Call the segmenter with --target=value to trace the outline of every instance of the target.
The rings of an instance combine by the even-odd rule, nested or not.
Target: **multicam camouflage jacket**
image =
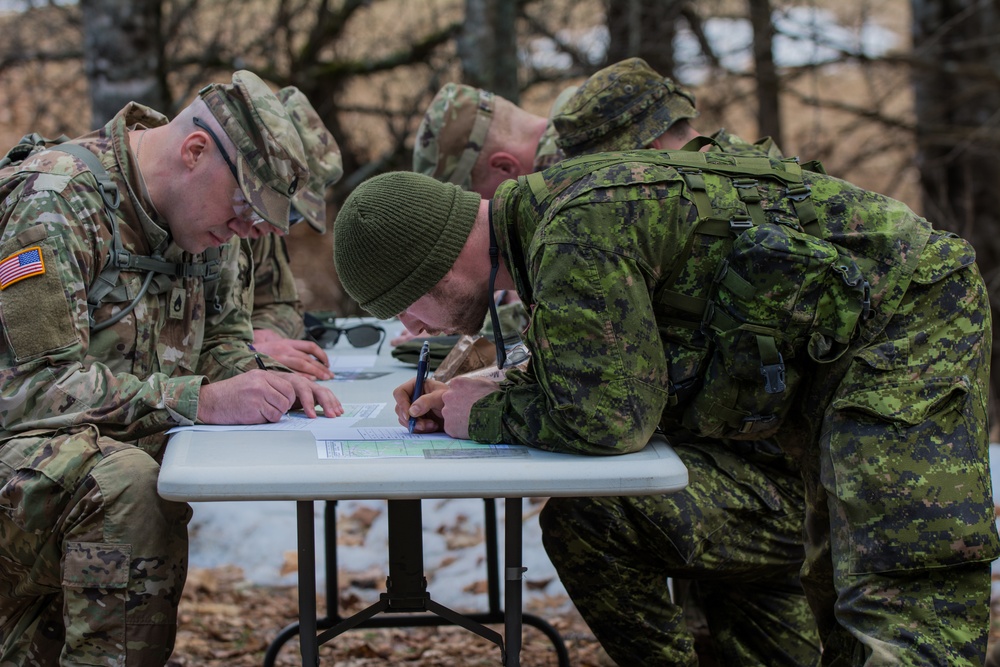
[[[197,416],[199,389],[205,381],[224,379],[253,366],[248,305],[234,299],[232,280],[221,280],[217,296],[224,307],[212,315],[206,309],[204,279],[158,275],[142,293],[146,271],[121,272],[116,289],[94,310],[95,322],[106,322],[141,293],[137,306],[115,323],[94,333],[89,326],[87,297],[106,262],[113,231],[93,174],[76,157],[50,149],[33,155],[20,164],[0,171],[0,315],[5,336],[0,342],[0,441],[30,432],[39,433],[85,424],[96,426],[104,436],[136,442],[156,455],[165,440],[161,434],[173,426],[192,424]],[[138,124],[149,127],[165,124],[164,116],[133,102],[103,128],[73,142],[94,151],[120,191],[118,226],[124,250],[139,255],[153,255],[179,265],[199,265],[205,257],[188,255],[171,242],[169,232],[151,204],[128,147],[128,129]],[[225,262],[235,263],[236,253],[228,252]],[[236,278],[239,272],[231,267],[227,274]]]
[[[305,332],[303,317],[304,309],[298,294],[286,243],[283,238],[273,234],[267,234],[251,241],[254,278],[254,288],[252,322],[254,329],[267,329],[279,333],[286,338],[301,339]]]
[[[708,403],[713,356],[723,350],[724,375],[752,384],[751,396],[764,402],[743,412],[764,411],[770,399],[785,404],[798,398],[792,365],[830,362],[852,345],[868,343],[881,331],[901,300],[926,245],[934,243],[927,272],[974,263],[972,248],[959,238],[933,231],[929,223],[899,202],[823,174],[803,171],[795,162],[689,151],[635,151],[577,158],[500,186],[492,203],[492,218],[501,252],[532,318],[524,336],[534,359],[527,374],[510,376],[503,390],[478,401],[470,414],[470,435],[479,441],[528,443],[544,449],[611,454],[641,449],[658,426],[672,430],[680,425],[698,435],[733,437],[745,426],[747,439],[768,436],[780,422],[769,424],[740,420]],[[752,251],[772,247],[784,264],[776,271]],[[723,259],[739,264],[727,278]],[[706,162],[702,170],[690,165],[691,160]],[[744,174],[749,160],[758,173]],[[800,273],[791,278],[781,272],[788,268]]]

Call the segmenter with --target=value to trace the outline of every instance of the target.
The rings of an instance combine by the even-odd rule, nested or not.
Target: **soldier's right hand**
[[[293,374],[274,371],[253,370],[222,381],[207,383],[200,388],[197,422],[207,424],[254,424],[276,422],[295,405],[297,400],[304,405],[320,405],[328,417],[335,417],[343,412],[339,401],[329,389],[308,381],[304,378]],[[314,411],[307,409],[306,413],[311,417]]]
[[[406,381],[392,392],[396,403],[395,411],[400,424],[404,426],[408,425],[410,416],[417,417],[414,432],[419,433],[435,432],[444,430],[444,424],[441,415],[443,401],[442,397],[449,387],[448,383],[427,379],[422,384],[422,394],[411,406],[411,401],[416,378]]]

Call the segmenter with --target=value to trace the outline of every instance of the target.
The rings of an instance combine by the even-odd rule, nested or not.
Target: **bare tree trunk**
[[[782,145],[779,99],[779,79],[773,56],[773,39],[775,31],[772,21],[771,0],[748,0],[750,19],[753,31],[753,53],[757,83],[758,113],[758,136],[770,136],[778,146]]]
[[[160,37],[161,17],[161,0],[81,0],[84,35],[85,70],[89,81],[92,112],[92,123],[95,128],[101,126],[130,101],[139,101],[165,113],[169,110],[170,102],[164,70],[162,41]]]
[[[956,232],[972,242],[976,249],[978,264],[988,284],[993,312],[998,312],[1000,305],[1000,210],[997,205],[996,188],[1000,178],[1000,136],[997,127],[1000,120],[1000,45],[994,37],[1000,32],[1000,10],[995,2],[987,0],[911,0],[913,19],[915,109],[917,118],[917,156],[923,193],[924,214],[937,225]],[[994,439],[998,437],[1000,385],[1000,327],[994,327],[993,370],[991,381],[991,432]]]
[[[607,21],[610,38],[607,60],[609,64],[631,57],[642,57],[654,70],[665,76],[673,76],[675,65],[672,45],[676,30],[677,20],[689,2],[685,0],[607,0]]]
[[[463,70],[463,80],[466,84],[489,90],[515,103],[519,101],[516,18],[517,14],[517,0],[466,0],[466,20],[464,28],[457,40],[457,47]]]

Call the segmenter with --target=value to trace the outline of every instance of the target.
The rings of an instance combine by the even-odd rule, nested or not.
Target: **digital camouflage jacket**
[[[929,223],[899,202],[826,175],[803,171],[793,162],[747,157],[764,171],[774,169],[793,178],[740,177],[741,166],[722,177],[673,163],[699,159],[722,165],[734,165],[736,158],[719,153],[637,151],[577,158],[500,186],[490,208],[500,250],[532,319],[523,337],[533,355],[528,374],[512,374],[502,390],[478,401],[470,415],[470,436],[479,441],[528,443],[539,448],[595,454],[615,454],[641,449],[659,425],[670,432],[681,426],[700,436],[756,438],[772,434],[751,423],[744,435],[709,422],[714,406],[697,403],[713,393],[700,391],[710,378],[711,356],[720,349],[748,350],[747,371],[753,397],[779,396],[784,404],[800,399],[792,374],[761,377],[771,351],[781,352],[786,369],[833,361],[852,344],[866,344],[879,334],[900,301],[933,231]],[[735,237],[749,228],[792,231],[778,239],[782,250],[793,241],[806,250],[805,281],[813,262],[823,261],[824,275],[836,282],[807,314],[808,327],[794,321],[774,324],[767,336],[753,336],[735,345],[717,343],[730,328],[719,308],[706,308],[725,286],[740,292],[735,280],[717,280],[724,260],[730,257]],[[975,261],[969,245],[960,239],[937,233],[931,262],[940,267],[965,266]],[[774,291],[779,299],[792,281],[764,271],[761,292]],[[785,390],[773,395],[764,389],[769,381],[778,385]],[[784,337],[782,326],[795,331]]]

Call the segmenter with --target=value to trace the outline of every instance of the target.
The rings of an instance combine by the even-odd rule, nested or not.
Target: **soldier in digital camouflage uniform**
[[[491,197],[499,182],[554,165],[561,157],[555,142],[555,133],[550,120],[532,113],[489,91],[455,83],[448,83],[439,90],[428,107],[417,131],[413,153],[413,171],[425,174],[444,182],[449,182],[487,197]],[[553,108],[553,114],[560,103],[558,99]]]
[[[253,231],[249,242],[253,264],[254,286],[252,319],[255,347],[292,369],[312,379],[327,380],[333,378],[326,353],[315,341],[305,340],[304,311],[296,286],[286,241],[282,236],[266,233]],[[305,95],[295,87],[288,86],[275,93],[282,102],[302,141],[309,170],[309,180],[292,195],[292,225],[304,219],[320,235],[326,230],[326,190],[341,178],[343,171],[339,146]]]
[[[0,316],[5,336],[0,341],[0,611],[0,665],[117,665],[163,667],[171,652],[176,629],[176,613],[186,574],[188,505],[160,500],[155,486],[168,428],[197,423],[237,424],[275,421],[298,401],[312,417],[317,403],[331,416],[343,413],[332,392],[286,370],[259,371],[247,346],[251,339],[249,316],[232,265],[238,255],[223,245],[224,272],[212,259],[230,236],[247,237],[253,224],[287,230],[290,195],[306,174],[302,145],[279,100],[255,74],[241,70],[229,84],[210,84],[173,120],[133,102],[99,130],[70,142],[81,155],[54,149],[38,152],[0,172]],[[115,247],[128,264],[105,264]]]
[[[986,290],[968,242],[934,228],[901,203],[788,161],[715,152],[633,151],[580,157],[501,185],[492,201],[416,173],[397,172],[374,177],[357,187],[339,211],[334,228],[335,263],[345,290],[376,318],[398,315],[409,330],[476,332],[489,309],[494,288],[516,289],[532,316],[524,337],[532,355],[529,368],[498,385],[470,378],[425,383],[425,394],[410,406],[411,381],[395,390],[399,420],[417,416],[417,430],[582,454],[608,455],[640,450],[658,427],[671,434],[679,429],[739,449],[769,438],[801,465],[806,496],[804,588],[818,623],[824,665],[979,665],[985,656],[992,560],[1000,554],[987,463],[986,398],[992,324]],[[662,558],[679,547],[694,560],[715,544],[673,544],[652,501],[623,505],[613,518],[600,511],[576,545],[602,543],[602,554],[569,554],[606,570],[603,595],[592,596],[602,618],[621,617],[617,630],[632,641],[609,644],[611,657],[623,665],[694,664],[691,645],[662,643],[672,613],[663,595]],[[713,560],[751,562],[759,535],[729,531]],[[491,245],[502,259],[496,280],[489,279]],[[722,446],[698,450],[705,461],[728,455]],[[696,525],[690,535],[712,536],[712,526]],[[698,525],[707,515],[695,510],[689,521]],[[767,479],[755,479],[751,486],[766,490]],[[768,497],[778,511],[785,499]]]
[[[797,576],[805,554],[801,542],[804,507],[801,473],[770,439],[747,444],[699,440],[681,431],[666,435],[689,471],[690,482],[684,491],[660,497],[550,498],[540,516],[545,548],[576,605],[610,655],[640,657],[629,652],[635,638],[622,625],[625,620],[607,597],[616,584],[614,571],[604,566],[605,540],[621,540],[593,527],[613,524],[620,515],[640,513],[654,521],[673,546],[658,553],[652,575],[659,574],[660,611],[656,622],[660,635],[647,637],[647,645],[687,646],[694,642],[685,624],[684,609],[671,603],[665,577],[689,581],[710,628],[715,659],[726,665],[812,665],[820,654],[816,627]],[[553,118],[558,144],[567,156],[641,148],[678,149],[701,137],[688,121],[698,116],[692,95],[636,57],[605,67],[586,80]],[[759,147],[720,129],[703,148],[740,154],[764,154]],[[696,603],[689,597],[680,601],[687,608]],[[744,547],[751,535],[752,549]]]
[[[598,152],[631,150],[641,148],[664,149],[680,149],[695,141],[705,139],[690,122],[699,116],[692,93],[669,78],[659,75],[641,58],[629,58],[598,71],[586,80],[551,118],[556,135],[555,143],[566,158]],[[698,141],[697,144],[735,154],[764,154],[781,159],[782,153],[769,137],[751,143],[721,128],[708,137],[711,141]]]

